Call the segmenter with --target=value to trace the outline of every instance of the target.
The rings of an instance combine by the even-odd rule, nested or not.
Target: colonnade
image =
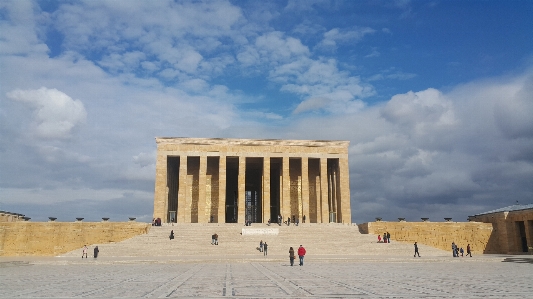
[[[163,222],[194,223],[260,222],[265,224],[269,219],[276,223],[278,213],[285,219],[292,216],[303,222],[305,217],[307,223],[351,222],[348,160],[347,150],[328,153],[311,151],[307,148],[286,146],[285,151],[276,153],[274,148],[263,148],[254,151],[257,147],[245,147],[241,145],[222,151],[219,142],[215,140],[218,151],[209,151],[214,148],[209,144],[201,146],[197,144],[185,146],[180,141],[179,146],[162,148],[158,145],[158,153],[156,165],[156,185],[154,199],[154,218],[161,218]],[[265,145],[263,141],[254,140],[258,146]]]

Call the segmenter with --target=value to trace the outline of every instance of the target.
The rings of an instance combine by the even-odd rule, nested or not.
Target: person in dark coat
[[[98,246],[95,246],[94,251],[94,258],[97,258],[99,251]]]
[[[469,254],[471,258],[472,257],[470,244],[468,244],[467,247],[467,252],[466,256],[469,256]]]
[[[415,258],[418,254],[418,257],[420,257],[417,243],[416,241],[414,244],[414,249],[415,251],[414,256]]]
[[[268,246],[269,245],[265,242],[264,241],[263,248],[264,256],[267,256]]]
[[[171,232],[169,236],[169,239],[172,240],[174,239],[174,234],[172,229]]]
[[[289,251],[290,265],[293,266],[295,257],[295,253],[293,247],[290,247]]]

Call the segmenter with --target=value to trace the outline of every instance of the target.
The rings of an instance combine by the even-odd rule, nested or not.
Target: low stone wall
[[[24,215],[20,214],[3,211],[0,211],[0,222],[9,222],[22,221],[26,221],[26,219],[24,219]]]
[[[392,241],[416,242],[437,248],[451,251],[451,243],[454,242],[466,251],[467,244],[470,244],[474,253],[500,253],[497,240],[493,235],[493,227],[491,223],[471,222],[397,222],[377,221],[358,225],[361,233],[381,235],[386,232],[390,233]]]
[[[131,238],[138,235],[145,234],[149,231],[151,224],[134,222],[57,222],[6,222],[0,223],[0,256],[52,256],[68,252],[82,247],[86,245],[116,242]]]

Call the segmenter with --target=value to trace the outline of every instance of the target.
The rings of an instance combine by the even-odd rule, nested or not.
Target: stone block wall
[[[25,221],[24,216],[25,215],[20,214],[2,211],[0,213],[0,222],[8,222]]]
[[[515,211],[494,213],[474,216],[469,217],[471,220],[488,223],[492,223],[495,232],[492,237],[499,247],[501,253],[508,253],[513,254],[518,253],[522,253],[521,234],[518,225],[518,221],[523,223],[528,246],[533,246],[533,209]]]
[[[386,232],[390,233],[392,241],[415,242],[444,250],[451,251],[451,243],[454,242],[466,251],[467,244],[470,244],[474,254],[491,253],[500,253],[499,245],[497,241],[493,236],[493,227],[491,223],[471,222],[397,222],[378,221],[360,224],[359,228],[362,233],[381,235]]]
[[[68,252],[82,247],[86,245],[116,242],[131,238],[138,235],[145,234],[149,231],[151,224],[135,222],[52,222],[0,222],[0,256],[52,256]]]

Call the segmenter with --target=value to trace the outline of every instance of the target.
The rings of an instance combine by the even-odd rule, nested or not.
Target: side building
[[[492,223],[493,227],[493,232],[489,241],[494,244],[498,249],[498,253],[514,254],[518,253],[533,252],[533,204],[517,204],[467,217],[469,221]]]
[[[198,138],[180,138],[158,137],[154,202],[154,218],[160,218],[163,222],[192,223],[266,223],[269,219],[276,223],[279,215],[283,216],[283,222],[289,217],[310,223],[351,223],[348,151],[349,141],[245,139]]]

